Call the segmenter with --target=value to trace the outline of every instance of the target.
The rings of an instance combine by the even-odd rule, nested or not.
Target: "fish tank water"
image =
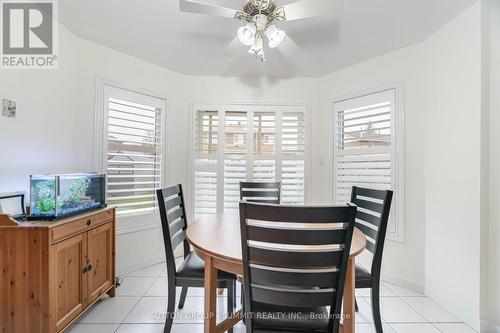
[[[30,220],[45,219],[51,220],[66,217],[88,211],[105,207],[105,175],[101,174],[91,173],[87,174],[32,175],[30,178],[30,203],[31,213],[29,217]]]

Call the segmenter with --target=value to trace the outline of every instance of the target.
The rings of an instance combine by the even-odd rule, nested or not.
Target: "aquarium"
[[[30,219],[55,219],[69,216],[91,210],[100,208],[105,206],[105,175],[89,173],[91,174],[70,174],[30,176],[30,183],[31,203],[30,207],[31,211]]]

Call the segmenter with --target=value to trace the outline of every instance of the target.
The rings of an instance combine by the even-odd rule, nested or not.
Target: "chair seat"
[[[197,279],[204,280],[204,272],[205,264],[203,260],[194,252],[190,252],[179,267],[176,274],[178,278],[193,279]],[[218,271],[218,280],[236,280],[236,275],[222,271]]]
[[[256,303],[254,306],[254,316],[253,318],[254,332],[262,333],[275,331],[298,332],[327,332],[329,323],[329,313],[327,307],[309,308],[298,308]]]
[[[355,288],[371,288],[372,286],[372,277],[369,271],[363,267],[359,265],[356,265],[355,270]]]

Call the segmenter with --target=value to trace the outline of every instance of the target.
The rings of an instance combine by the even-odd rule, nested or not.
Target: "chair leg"
[[[358,305],[357,300],[355,297],[355,312],[359,312],[359,308]]]
[[[185,302],[188,290],[188,287],[182,287],[180,298],[178,306],[179,309],[183,309]]]
[[[380,284],[378,283],[374,283],[371,290],[371,296],[372,312],[374,320],[375,327],[376,329],[376,333],[383,333],[383,329],[382,324],[380,310]]]
[[[163,333],[170,333],[172,328],[173,321],[175,314],[176,289],[175,283],[176,282],[172,283],[169,281],[168,285],[168,289],[167,308],[166,319]]]
[[[235,283],[228,283],[228,287],[227,304],[228,315],[230,316],[233,315],[234,311],[234,307],[235,305],[234,301],[235,289]],[[228,330],[228,333],[233,333],[233,329],[231,328],[232,329]]]

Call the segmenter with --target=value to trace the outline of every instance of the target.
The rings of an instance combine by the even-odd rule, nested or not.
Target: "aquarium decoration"
[[[31,214],[29,219],[55,219],[69,216],[99,208],[105,207],[105,175],[92,173],[90,174],[70,174],[31,176],[30,180],[31,198]]]

